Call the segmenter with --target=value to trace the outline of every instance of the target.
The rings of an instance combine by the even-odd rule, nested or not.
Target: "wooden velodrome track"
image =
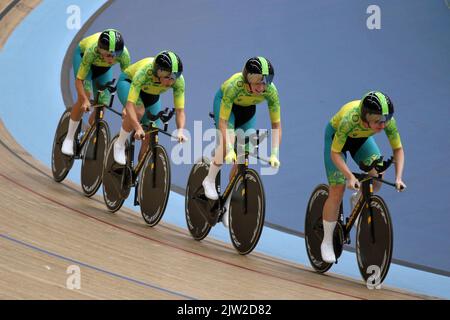
[[[147,227],[139,215],[125,208],[114,214],[109,214],[106,210],[101,197],[87,198],[83,196],[78,185],[67,181],[61,184],[52,181],[50,169],[37,161],[17,144],[0,121],[0,299],[426,299],[426,297],[385,287],[381,290],[368,290],[363,283],[331,274],[319,275],[304,266],[253,253],[247,256],[239,256],[231,246],[208,238],[201,242],[193,241],[187,230],[163,223],[153,228]],[[0,23],[1,34],[0,50],[6,39],[4,30],[12,31],[29,10],[38,4],[39,0],[21,1],[22,8],[14,8]],[[72,265],[80,266],[81,273],[81,289],[70,290],[66,286],[67,268]],[[12,1],[0,0],[0,12]]]

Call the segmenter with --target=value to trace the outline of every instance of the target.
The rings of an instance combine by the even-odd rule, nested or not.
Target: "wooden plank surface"
[[[100,197],[89,199],[81,194],[79,186],[69,182],[57,183],[52,180],[50,170],[35,160],[17,145],[1,122],[0,127],[0,193],[2,197],[0,204],[0,256],[5,257],[0,263],[0,298],[65,299],[116,299],[182,299],[189,298],[212,299],[420,299],[424,297],[391,289],[369,290],[360,282],[332,275],[320,275],[303,266],[254,253],[247,256],[239,256],[231,245],[208,239],[201,242],[194,241],[185,229],[162,223],[153,228],[148,227],[137,213],[124,208],[115,214],[108,213]],[[66,270],[69,265],[79,265],[81,270],[81,290],[69,290],[65,286],[68,277]]]

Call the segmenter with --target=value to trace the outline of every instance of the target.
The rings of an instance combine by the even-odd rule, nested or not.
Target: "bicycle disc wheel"
[[[208,174],[210,161],[205,157],[204,157],[192,167],[187,183],[185,199],[185,213],[187,226],[194,239],[199,241],[205,238],[211,230],[211,226],[207,221],[200,211],[201,209],[197,202],[201,200],[196,199],[197,195],[204,194],[202,183],[204,179]]]
[[[69,123],[71,109],[66,109],[68,110],[64,111],[59,121],[57,128],[55,132],[53,144],[52,149],[52,171],[53,177],[56,182],[60,182],[63,181],[69,172],[73,165],[74,157],[63,154],[61,150],[64,140],[67,134]],[[80,124],[76,130],[75,137],[77,137],[79,133],[81,126],[81,120]]]
[[[130,191],[130,187],[128,182],[130,177],[129,168],[118,164],[114,160],[114,149],[113,151],[114,144],[118,137],[116,136],[109,145],[107,154],[104,162],[103,173],[103,195],[104,201],[109,211],[115,212],[121,208]]]
[[[310,197],[306,211],[305,218],[305,244],[308,257],[313,268],[320,273],[324,273],[332,267],[333,263],[327,263],[322,260],[321,249],[321,244],[323,240],[324,233],[323,226],[323,208],[326,200],[327,200],[329,192],[329,187],[324,184],[320,184],[315,188]],[[340,256],[342,252],[343,235],[342,228],[339,228],[337,223],[333,237],[334,249],[336,258]],[[343,209],[341,204],[340,210],[341,214]]]
[[[110,138],[109,128],[107,123],[101,120],[98,125],[98,137],[95,129],[91,134],[84,148],[81,169],[81,184],[84,194],[88,197],[90,197],[96,193],[102,182],[102,174],[104,161],[108,149],[108,145]]]
[[[155,226],[161,220],[166,208],[170,192],[171,176],[169,159],[166,151],[163,146],[157,145],[154,149],[149,152],[146,158],[144,166],[141,172],[141,176],[139,180],[138,190],[139,202],[142,216],[147,224],[151,226]]]
[[[244,177],[240,177],[235,183],[233,187],[229,209],[229,230],[232,242],[235,248],[241,255],[245,255],[251,252],[256,246],[261,235],[264,223],[265,213],[265,195],[262,182],[257,172],[252,169],[247,169]],[[247,186],[245,190],[245,183]]]
[[[360,273],[368,285],[379,285],[385,278],[389,269],[391,261],[393,249],[393,231],[391,219],[387,205],[381,197],[376,195],[372,196],[370,204],[373,212],[372,219],[368,210],[363,210],[357,225],[356,238],[356,252]],[[374,233],[374,238],[372,235],[372,226]]]

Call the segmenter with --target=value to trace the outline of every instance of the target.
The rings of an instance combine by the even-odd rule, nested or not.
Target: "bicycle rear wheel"
[[[70,116],[71,112],[71,108],[65,110],[62,115],[60,119],[57,127],[55,132],[53,144],[52,149],[52,171],[53,177],[56,182],[60,182],[63,181],[69,172],[73,165],[74,160],[74,156],[68,156],[62,153],[61,149],[68,130]],[[80,131],[82,121],[81,120],[74,137],[77,137]]]
[[[308,257],[313,268],[320,273],[324,273],[332,267],[333,263],[327,263],[322,260],[321,249],[321,244],[323,240],[324,231],[323,228],[323,208],[326,200],[327,200],[329,192],[329,187],[324,184],[320,184],[315,188],[310,197],[305,216],[305,244]],[[335,229],[333,238],[334,248],[336,259],[340,256],[342,252],[343,235],[342,226],[338,223]],[[343,209],[341,204],[340,211],[341,215]]]
[[[387,205],[381,197],[374,194],[369,202],[373,212],[372,219],[368,209],[362,212],[357,225],[356,238],[356,252],[360,273],[367,284],[376,286],[382,282],[386,277],[391,263],[393,248],[393,232],[392,223]],[[374,236],[372,236],[372,227]]]
[[[187,226],[194,239],[199,241],[205,238],[211,230],[211,226],[202,214],[200,210],[206,209],[206,206],[202,207],[197,198],[200,194],[204,196],[204,190],[202,184],[203,180],[208,174],[210,162],[207,157],[204,157],[195,164],[191,170],[187,183],[185,199],[185,213]]]
[[[117,164],[114,159],[114,149],[113,151],[114,144],[118,137],[117,135],[109,145],[107,154],[104,163],[102,181],[103,179],[103,195],[105,204],[110,212],[115,212],[120,209],[123,203],[128,196],[130,191],[130,187],[131,173],[128,167]],[[128,146],[128,141],[126,145]]]
[[[166,151],[163,146],[158,145],[152,150],[150,150],[146,158],[144,166],[141,172],[141,176],[139,180],[138,190],[139,202],[141,210],[141,213],[146,223],[151,226],[155,226],[161,220],[166,208],[170,192],[171,176],[169,159]]]
[[[265,214],[265,195],[262,182],[256,171],[252,169],[247,169],[245,176],[239,178],[235,183],[233,187],[229,209],[229,231],[233,245],[240,255],[245,255],[251,252],[256,246],[261,235],[264,224]],[[245,190],[245,184],[247,185]]]
[[[81,184],[84,194],[88,197],[90,197],[96,193],[102,182],[102,174],[104,161],[108,148],[110,138],[109,127],[105,121],[100,121],[96,130],[92,131],[83,151],[83,156],[81,170]],[[98,129],[98,137],[96,131],[97,131]]]

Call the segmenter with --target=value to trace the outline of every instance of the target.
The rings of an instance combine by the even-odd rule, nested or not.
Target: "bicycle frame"
[[[361,184],[362,192],[349,217],[346,218],[345,224],[343,223],[344,234],[344,238],[347,244],[350,242],[349,234],[356,220],[362,213],[364,209],[369,210],[370,220],[373,220],[373,210],[371,205],[370,200],[373,194],[373,181],[376,180],[383,183],[396,187],[396,185],[390,182],[386,181],[382,179],[382,174],[380,174],[376,177],[371,176],[367,174],[352,173],[360,180]],[[371,222],[371,231],[372,241],[376,241],[375,237],[374,226]],[[343,217],[341,213],[341,221],[343,222]]]
[[[88,138],[95,129],[96,131],[96,137],[95,141],[97,141],[98,137],[98,124],[103,118],[103,112],[102,107],[95,107],[95,113],[96,111],[94,123],[93,125],[89,127],[88,131],[84,134],[77,148],[81,151],[88,140]],[[95,160],[96,152],[97,144],[95,144],[94,147],[94,156],[93,160]],[[79,155],[79,152],[76,153]]]
[[[136,166],[134,166],[134,159],[135,143],[136,141],[133,136],[131,140],[130,138],[130,150],[129,165],[131,169],[132,167],[133,179],[134,182],[139,173],[142,168],[146,158],[150,151],[151,149],[152,151],[157,144],[158,146],[158,133],[160,129],[158,128],[153,128],[145,132],[150,134],[150,141],[149,146],[145,152],[144,153],[142,157],[138,162]]]
[[[244,163],[237,164],[237,170],[232,177],[225,190],[223,194],[219,197],[218,206],[219,210],[223,207],[223,203],[230,195],[235,184],[240,177],[245,177],[245,174],[248,168],[249,160],[248,162],[250,153],[245,146],[249,145],[250,141],[250,137],[246,136],[244,146],[245,151],[244,152]],[[246,214],[248,210],[247,203],[247,180],[243,178],[244,184],[244,194],[245,210],[244,214]],[[256,130],[256,143],[255,148],[258,149],[260,141],[259,130]],[[257,153],[255,154],[252,153],[252,155],[261,160],[266,161],[265,159],[261,159]],[[219,182],[219,189],[220,187],[220,175],[218,176]],[[215,205],[213,208],[217,209]],[[220,213],[223,214],[223,212]]]
[[[232,191],[232,189],[235,184],[240,177],[244,177],[247,169],[248,167],[248,158],[249,154],[246,150],[245,155],[245,163],[243,164],[238,164],[237,166],[237,170],[234,175],[233,175],[224,192],[219,198],[219,208],[222,208],[223,203],[230,195]],[[245,178],[244,180],[244,189],[245,213],[247,213],[247,184]],[[218,178],[219,182],[219,187],[220,185],[220,174]]]
[[[361,194],[356,203],[349,217],[346,218],[345,224],[343,224],[344,234],[344,239],[349,239],[349,235],[352,228],[355,222],[359,215],[361,215],[364,208],[368,208],[372,215],[372,210],[368,201],[373,193],[373,184],[372,179],[366,179],[368,180],[363,180],[361,186],[362,190]],[[343,217],[341,217],[341,221],[343,221]]]
[[[151,120],[148,128],[144,127],[145,131],[145,135],[149,134],[150,143],[147,149],[139,160],[135,167],[134,163],[135,141],[134,135],[135,131],[131,135],[128,162],[127,168],[131,168],[131,178],[132,188],[137,186],[136,181],[144,165],[146,159],[150,151],[154,151],[155,147],[159,144],[159,132],[172,137],[167,131],[168,126],[168,122],[171,118],[173,114],[173,109],[168,115],[164,116],[164,112],[167,112],[168,108],[166,110],[160,113],[158,116],[148,115]],[[165,119],[164,124],[164,128],[163,130],[157,127],[152,126],[159,118]],[[138,199],[137,188],[136,189],[134,201],[134,205],[138,205]],[[156,182],[155,180],[157,176],[153,175],[153,186]],[[155,152],[153,152],[153,157],[156,156]],[[152,162],[155,163],[154,157]]]

